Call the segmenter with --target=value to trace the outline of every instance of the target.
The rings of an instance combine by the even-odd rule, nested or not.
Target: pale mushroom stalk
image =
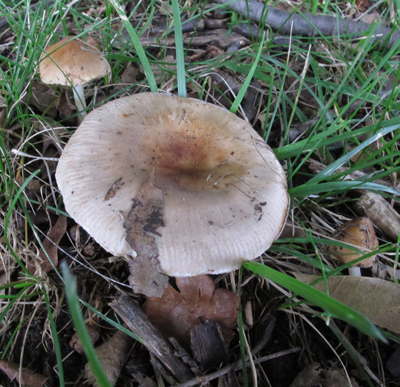
[[[357,276],[361,277],[361,270],[359,266],[352,266],[348,268],[349,271],[349,275],[352,276]]]
[[[75,105],[77,109],[80,120],[81,121],[85,118],[87,114],[86,111],[86,104],[84,94],[84,90],[82,85],[75,85],[77,86],[73,86],[72,91],[73,89],[73,94],[75,102]]]

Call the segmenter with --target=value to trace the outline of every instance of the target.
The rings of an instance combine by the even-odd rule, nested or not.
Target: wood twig
[[[200,377],[198,377],[187,382],[174,386],[175,387],[189,387],[197,385],[202,385],[202,383],[210,381],[226,374],[231,371],[238,370],[242,368],[242,363],[241,358],[233,363],[213,373]],[[299,352],[303,349],[300,347],[296,347],[290,349],[281,351],[274,354],[265,356],[258,359],[253,360],[253,364],[259,364],[269,360],[295,353]],[[251,365],[247,357],[246,366]]]
[[[388,238],[394,242],[397,242],[400,234],[400,215],[385,199],[382,195],[369,191],[365,191],[355,205],[358,212],[363,215],[368,217]]]
[[[193,378],[193,376],[188,367],[184,364],[182,360],[175,356],[173,347],[152,324],[137,303],[130,297],[126,295],[122,295],[110,304],[111,308],[119,315],[129,328],[133,332],[143,340],[143,343],[146,347],[163,365],[175,378],[180,383],[185,382]]]
[[[367,31],[371,31],[371,25],[363,22],[343,19],[331,16],[306,14],[302,15],[278,10],[253,0],[244,1],[242,0],[231,4],[231,0],[215,0],[216,3],[225,4],[230,8],[241,15],[250,17],[252,21],[259,22],[265,18],[265,25],[269,25],[272,30],[277,31],[282,35],[300,35],[314,37],[322,37],[344,35],[350,35],[354,39],[367,37]],[[389,49],[393,47],[400,37],[400,31],[378,25],[373,32],[375,32],[370,42],[385,46]]]
[[[194,378],[184,383],[182,383],[174,387],[188,387],[197,385],[201,385],[228,373],[228,372],[238,370],[242,368],[242,360],[240,359],[210,374],[199,377]],[[270,338],[274,328],[276,320],[272,315],[267,317],[266,323],[266,327],[264,331],[263,335],[259,341],[255,346],[252,351],[252,356],[256,355],[262,348],[266,345]],[[280,352],[276,354],[266,356],[259,359],[253,361],[254,364],[258,364],[264,361],[270,360],[288,354],[301,351],[300,347],[289,350]],[[246,356],[246,365],[250,365],[249,358],[250,357]]]

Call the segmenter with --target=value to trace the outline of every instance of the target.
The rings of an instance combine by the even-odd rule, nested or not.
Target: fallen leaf
[[[97,355],[107,377],[112,386],[114,386],[118,378],[127,356],[131,345],[134,340],[121,331],[119,329],[112,337],[111,339],[95,349]],[[89,383],[95,387],[100,386],[97,382],[89,363],[87,363],[85,367],[85,375]]]
[[[362,22],[369,24],[371,24],[375,22],[380,22],[378,21],[382,19],[382,15],[377,11],[375,10],[372,12],[368,13],[364,16],[361,19]]]
[[[370,7],[371,5],[369,0],[356,0],[355,3],[356,6],[359,12],[363,13],[367,11]]]
[[[72,337],[69,343],[69,346],[79,354],[83,354],[84,352],[83,346],[81,341],[77,332],[72,336]],[[90,324],[86,324],[86,328],[88,332],[92,344],[96,343],[99,338],[99,333],[97,327],[98,326],[93,325],[89,323]]]
[[[221,332],[226,342],[230,342],[233,336],[232,330],[236,327],[239,303],[237,295],[225,289],[221,289],[215,290],[214,282],[208,275],[201,275],[196,277],[176,278],[176,284],[180,291],[177,291],[169,284],[162,298],[149,297],[143,307],[144,311],[151,321],[160,331],[167,338],[172,337],[176,338],[181,345],[188,348],[190,340],[190,330],[195,326],[209,319],[213,320],[219,323],[221,327]]]
[[[334,369],[324,370],[320,364],[316,363],[313,363],[303,369],[296,377],[290,386],[291,387],[312,387],[316,386],[327,387],[336,387],[349,386],[347,377],[343,370]],[[358,385],[352,377],[351,380],[351,387],[358,387]]]
[[[41,113],[45,113],[49,117],[55,118],[57,114],[57,109],[56,105],[57,105],[59,99],[59,95],[49,86],[40,82],[33,82],[31,91],[32,93],[30,100],[30,103],[36,107]]]
[[[138,68],[133,66],[132,62],[129,62],[125,69],[121,75],[121,81],[124,83],[135,83],[137,82],[137,78],[139,74],[139,70]]]
[[[400,285],[391,282],[376,278],[345,276],[330,276],[327,281],[330,296],[348,306],[363,314],[368,317],[374,324],[400,334]],[[295,277],[299,280],[308,284],[321,277],[299,273],[294,273]],[[314,287],[324,292],[326,286],[322,280]]]
[[[67,223],[67,219],[64,215],[60,215],[55,225],[51,228],[43,242],[43,249],[40,249],[39,254],[39,260],[41,268],[41,272],[46,273],[53,269],[53,267],[48,258],[52,261],[56,268],[58,264],[58,244],[64,235],[66,231]],[[27,265],[27,268],[31,274],[35,274],[36,268],[35,261],[30,260]],[[45,251],[47,252],[48,256],[46,255]]]
[[[29,369],[25,368],[20,369],[19,365],[13,363],[8,361],[0,360],[0,370],[4,372],[12,382],[15,379],[21,386],[34,387],[41,387],[46,383],[47,378],[40,374],[36,373]]]
[[[222,364],[227,364],[229,357],[227,345],[223,337],[219,324],[213,320],[207,320],[201,324],[197,325],[190,330],[191,340],[191,347],[194,359],[195,359],[203,373],[208,371],[213,368],[217,368]]]

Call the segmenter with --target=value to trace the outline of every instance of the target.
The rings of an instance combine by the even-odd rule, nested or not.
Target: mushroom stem
[[[77,85],[73,87],[73,92],[75,103],[78,113],[78,120],[82,121],[85,118],[86,114],[86,106],[83,87],[82,85]]]
[[[354,267],[349,267],[349,275],[352,276],[357,276],[361,277],[361,270],[359,266],[352,266]]]

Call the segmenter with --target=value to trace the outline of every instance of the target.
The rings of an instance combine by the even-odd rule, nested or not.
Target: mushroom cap
[[[39,68],[40,75],[43,83],[50,84],[55,84],[65,86],[72,86],[82,85],[93,80],[107,75],[111,73],[110,65],[107,61],[94,45],[91,45],[77,38],[65,37],[60,41],[53,45],[47,47],[41,57]]]
[[[114,255],[135,255],[135,251],[127,242],[124,221],[132,206],[133,200],[143,184],[153,178],[155,187],[163,192],[163,227],[159,227],[154,235],[161,271],[168,275],[181,277],[228,272],[241,266],[243,260],[252,260],[267,250],[280,233],[287,216],[289,202],[285,172],[271,149],[249,124],[225,109],[198,100],[154,93],[142,93],[112,101],[96,109],[87,116],[68,142],[58,164],[56,176],[68,212],[97,242]]]
[[[343,246],[330,245],[329,248],[330,255],[334,258],[340,260],[341,263],[345,264],[360,258],[369,252],[368,250],[372,250],[379,246],[379,242],[374,229],[372,221],[368,218],[364,217],[360,217],[345,223],[336,231],[334,236],[336,240],[358,247],[362,250],[366,250],[365,253],[357,253],[354,249],[342,247]],[[376,256],[373,255],[351,266],[367,268],[371,266]]]

